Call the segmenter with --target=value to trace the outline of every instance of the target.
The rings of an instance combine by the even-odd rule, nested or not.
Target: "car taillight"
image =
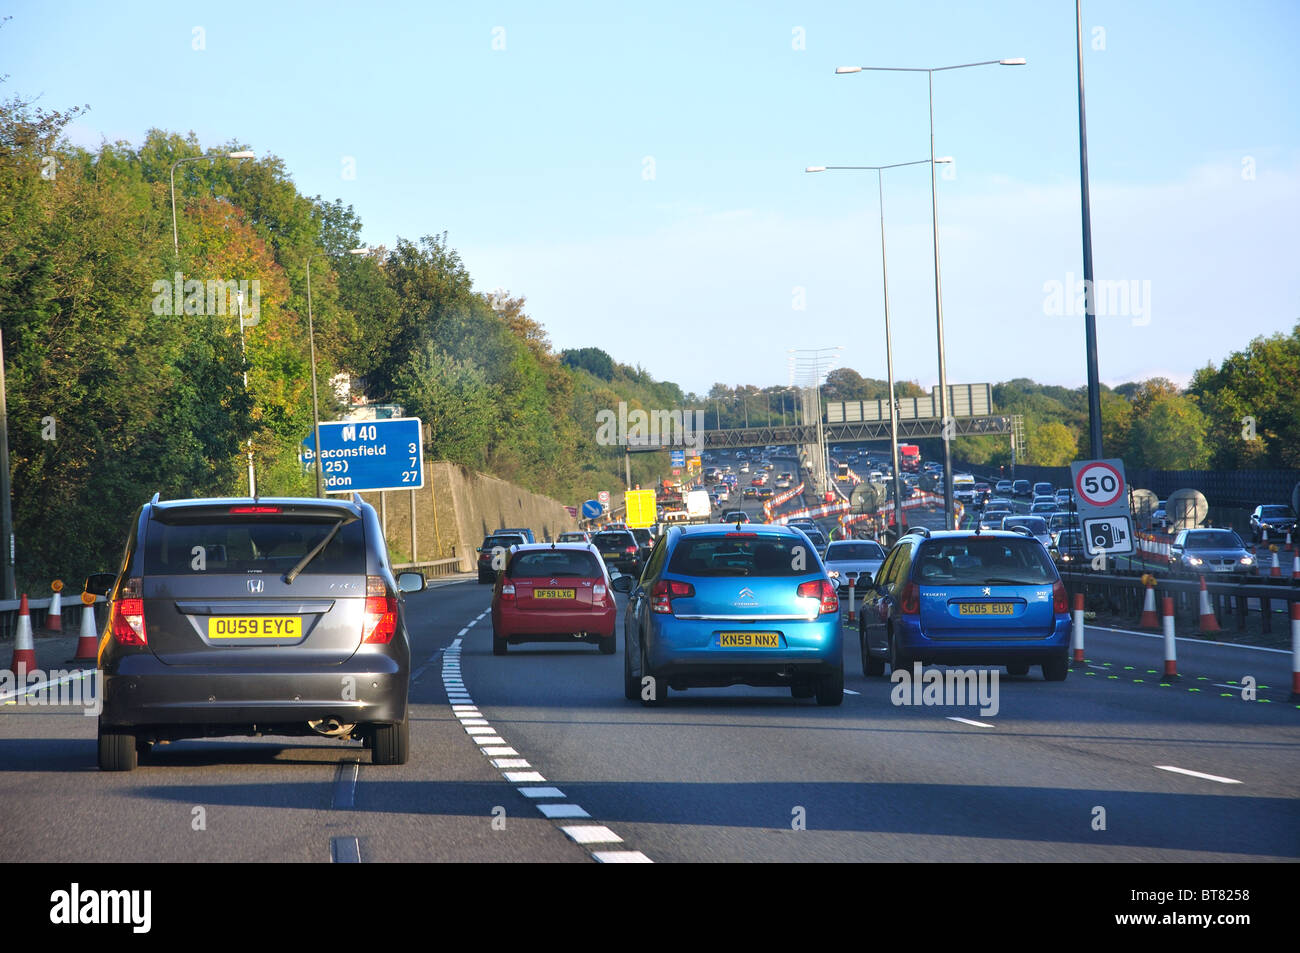
[[[516,591],[514,583],[509,581],[503,581],[501,589],[501,601],[514,603],[515,599]]]
[[[1055,614],[1065,614],[1068,610],[1068,596],[1066,588],[1063,582],[1059,579],[1054,583],[1053,590],[1053,608]]]
[[[658,613],[672,613],[671,599],[675,597],[688,598],[695,596],[695,591],[693,585],[682,581],[661,579],[654,584],[651,591],[651,611]]]
[[[127,580],[122,589],[118,598],[113,601],[110,616],[110,628],[112,636],[119,644],[126,645],[143,646],[147,645],[147,636],[143,616],[142,579],[135,577]]]
[[[229,508],[229,515],[268,515],[281,513],[281,509],[279,506],[259,505],[242,505]]]
[[[826,579],[805,582],[800,584],[797,589],[797,596],[808,598],[816,598],[820,600],[819,614],[838,613],[839,609],[839,603],[836,588]]]
[[[637,548],[634,544],[626,547],[624,551],[629,554],[634,554],[637,552]]]
[[[602,583],[597,583],[593,585],[593,600],[599,603],[603,603],[607,597],[607,587]]]
[[[904,615],[919,615],[919,589],[915,583],[909,581],[905,585],[900,597],[899,606],[900,613]]]
[[[396,631],[397,599],[388,589],[383,579],[377,576],[367,576],[367,594],[365,604],[365,618],[363,630],[363,643],[378,644],[386,644],[391,641]]]

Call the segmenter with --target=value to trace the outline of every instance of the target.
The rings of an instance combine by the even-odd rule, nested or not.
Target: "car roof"
[[[164,513],[171,510],[208,508],[215,509],[228,509],[235,506],[271,506],[288,507],[296,511],[320,510],[324,513],[346,510],[359,517],[365,504],[358,496],[351,500],[342,498],[266,497],[257,498],[247,497],[186,498],[162,501],[156,496],[150,503],[154,509]]]

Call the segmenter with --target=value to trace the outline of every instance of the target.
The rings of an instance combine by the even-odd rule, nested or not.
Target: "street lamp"
[[[225,158],[238,159],[255,158],[254,151],[245,150],[226,153],[213,153],[179,159],[172,163],[169,172],[171,203],[173,226],[174,252],[179,258],[177,219],[175,197],[174,174],[178,165],[188,162]]]
[[[899,467],[897,418],[897,404],[892,353],[892,336],[889,307],[886,246],[883,204],[883,170],[925,164],[953,162],[950,156],[938,159],[916,161],[875,166],[811,166],[806,168],[806,172],[820,172],[830,170],[868,170],[877,172],[881,232],[882,276],[888,381],[892,470],[895,510],[895,534],[902,534],[903,508]]]
[[[1024,57],[974,62],[934,68],[907,68],[858,66],[836,67],[836,75],[872,71],[924,72],[928,75],[931,160],[932,224],[934,253],[940,401],[939,413],[944,435],[945,528],[953,529],[954,505],[952,478],[951,446],[948,432],[949,406],[944,340],[937,217],[937,190],[934,166],[936,159],[934,149],[933,95],[933,74],[937,72],[991,65],[1018,66],[1027,65]]]

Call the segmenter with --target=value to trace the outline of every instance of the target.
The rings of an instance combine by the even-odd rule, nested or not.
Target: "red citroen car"
[[[552,544],[527,544],[514,547],[494,589],[491,611],[494,655],[506,655],[509,645],[527,642],[584,642],[597,645],[603,654],[615,653],[617,611],[609,574],[598,550],[590,543]]]

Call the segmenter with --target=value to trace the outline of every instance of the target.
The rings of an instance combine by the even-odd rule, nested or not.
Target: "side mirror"
[[[84,591],[99,596],[107,596],[112,589],[116,581],[116,575],[112,573],[95,573],[87,577],[84,584]]]
[[[634,579],[631,575],[621,574],[612,579],[611,586],[615,591],[622,593],[629,593],[632,588]]]
[[[425,589],[426,583],[424,575],[418,572],[408,571],[398,574],[397,579],[397,585],[400,592],[407,593],[412,593],[421,591]]]

